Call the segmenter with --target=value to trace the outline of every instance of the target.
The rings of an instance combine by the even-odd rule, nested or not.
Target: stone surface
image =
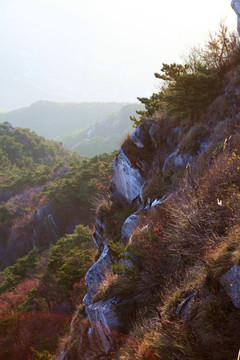
[[[60,357],[60,360],[67,360],[67,356],[66,358],[67,352],[64,350],[63,350]]]
[[[145,145],[147,141],[147,134],[145,130],[143,125],[141,125],[137,127],[137,128],[134,132],[131,137],[132,142],[139,148],[143,148]]]
[[[234,11],[236,12],[237,16],[237,29],[240,36],[240,0],[232,0],[231,5]]]
[[[151,206],[151,208],[157,206],[157,205],[161,205],[164,201],[166,199],[166,195],[165,195],[160,199],[154,199],[156,200],[152,201]]]
[[[87,307],[86,311],[88,315],[91,324],[91,328],[89,332],[89,337],[93,339],[93,344],[97,337],[99,342],[100,341],[105,352],[108,353],[113,345],[113,338],[117,336],[119,337],[126,332],[130,325],[131,321],[135,315],[135,300],[131,298],[122,300],[116,298],[112,298],[105,301],[101,301],[93,304]]]
[[[208,138],[207,140],[206,140],[202,142],[201,142],[200,146],[199,153],[203,152],[207,149],[211,142]]]
[[[114,172],[113,171],[112,191],[112,195],[113,201],[117,202],[121,202],[121,200],[127,200],[130,204],[139,194],[144,181],[138,169],[134,168],[131,163],[129,159],[125,154],[121,148],[113,166]]]
[[[95,232],[93,235],[93,239],[96,245],[100,251],[103,251],[104,246],[107,244],[108,240],[108,239],[105,235],[107,223],[107,219],[103,219],[98,216],[97,216],[95,224]]]
[[[179,152],[179,149],[177,149],[177,150],[173,152],[173,153],[168,156],[164,163],[163,168],[162,170],[165,171],[172,167],[174,167],[175,161],[176,158]]]
[[[181,168],[185,168],[189,162],[191,165],[193,161],[193,157],[189,154],[179,154],[179,149],[177,149],[177,150],[168,156],[164,163],[163,168],[162,170],[165,171],[171,168],[172,167]]]
[[[127,218],[122,227],[122,231],[121,236],[122,234],[122,239],[125,243],[130,239],[132,234],[136,229],[138,225],[139,217],[139,215],[135,214],[133,214]]]
[[[236,308],[240,309],[240,267],[236,265],[235,265],[224,275],[221,277],[220,281],[225,290],[230,298],[231,298],[233,303]]]
[[[188,315],[195,298],[197,294],[195,291],[194,293],[182,301],[180,305],[177,307],[176,312],[176,316],[183,318],[181,319],[186,319]]]
[[[109,250],[107,245],[105,245],[102,253],[98,260],[92,266],[88,271],[85,278],[86,282],[88,286],[87,294],[84,298],[84,302],[86,306],[89,306],[92,300],[92,298],[96,291],[99,285],[105,278],[105,276],[106,272],[111,271],[111,266],[112,264],[111,259],[109,254]]]
[[[153,124],[152,124],[149,130],[149,134],[151,139],[152,145],[153,145],[156,150],[158,146],[158,140],[159,142],[158,135],[160,132],[160,127],[159,123],[155,123]]]
[[[167,144],[171,147],[169,148],[173,148],[176,147],[179,142],[179,140],[182,134],[182,129],[179,127],[175,127],[168,137],[167,140]]]
[[[184,168],[189,164],[191,164],[193,161],[193,157],[189,154],[179,154],[176,158],[174,163],[175,167]]]

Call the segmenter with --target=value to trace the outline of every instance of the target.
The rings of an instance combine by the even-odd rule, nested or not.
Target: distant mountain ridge
[[[56,140],[63,142],[63,145],[72,150],[77,152],[82,155],[87,156],[93,156],[102,153],[107,152],[111,152],[119,148],[119,144],[124,136],[128,133],[133,133],[132,123],[129,119],[130,115],[132,115],[138,110],[143,110],[145,106],[135,103],[137,104],[129,104],[122,107],[119,111],[109,115],[96,122],[89,127],[63,136],[57,137]]]
[[[129,119],[130,115],[135,115],[136,110],[144,110],[143,104],[137,103],[106,103],[94,102],[72,103],[59,103],[48,101],[39,101],[28,107],[8,112],[0,113],[0,123],[7,122],[14,126],[24,128],[28,128],[36,133],[49,139],[54,139],[63,142],[64,146],[85,156],[92,156],[107,152],[111,152],[119,147],[119,142],[127,133],[132,131],[132,124]]]
[[[107,103],[95,102],[69,103],[59,103],[48,101],[39,101],[27,107],[7,112],[0,113],[0,123],[9,122],[14,126],[25,128],[28,128],[36,133],[49,139],[54,139],[59,136],[62,136],[71,131],[76,131],[89,126],[98,120],[112,113],[117,112],[128,103],[117,103],[111,102]]]

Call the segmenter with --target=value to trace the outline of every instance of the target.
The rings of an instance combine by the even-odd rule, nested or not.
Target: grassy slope
[[[195,164],[186,170],[179,187],[175,189],[175,194],[159,209],[148,213],[148,229],[142,234],[136,233],[131,244],[125,251],[133,251],[139,279],[119,276],[109,280],[109,286],[103,290],[109,297],[125,291],[125,296],[130,295],[129,289],[134,293],[138,293],[144,278],[148,278],[147,283],[148,288],[158,285],[157,290],[146,300],[147,308],[142,308],[127,341],[113,358],[124,360],[171,360],[175,359],[184,360],[210,359],[221,360],[237,358],[239,347],[239,335],[240,311],[234,305],[222,286],[220,279],[232,266],[240,264],[240,210],[239,206],[240,188],[240,152],[239,107],[240,103],[239,90],[240,86],[239,77],[240,71],[239,62],[234,61],[234,66],[229,68],[223,84],[222,93],[201,116],[201,123],[183,136],[181,144],[183,152],[198,154]],[[194,298],[184,315],[176,310],[183,300],[194,294]],[[204,131],[210,138],[210,143],[206,151],[199,154],[199,144]],[[163,186],[161,182],[153,182],[151,191],[156,197]],[[225,88],[229,91],[231,97],[226,97]],[[185,118],[182,126],[186,126]],[[163,121],[160,116],[159,121]]]

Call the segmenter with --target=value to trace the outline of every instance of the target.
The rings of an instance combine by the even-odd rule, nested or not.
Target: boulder
[[[167,144],[168,144],[170,148],[172,148],[176,147],[179,142],[179,140],[182,134],[182,130],[181,127],[175,127],[168,137],[167,140]]]
[[[114,344],[114,338],[119,337],[123,334],[127,332],[131,323],[131,319],[133,319],[135,315],[135,301],[133,298],[121,300],[116,298],[112,298],[105,301],[100,301],[91,305],[87,307],[86,311],[91,324],[91,327],[89,333],[89,337],[94,339],[92,342],[90,338],[90,343],[96,343],[96,337],[101,344],[105,352],[108,353],[111,349]]]
[[[153,125],[151,121],[145,121],[144,123],[138,126],[134,132],[131,137],[131,141],[139,148],[145,148],[150,146],[151,147],[153,143],[152,140],[153,139],[152,136],[155,129],[156,132],[157,128],[155,125],[155,128],[151,130],[150,130]],[[151,135],[150,133],[151,131]]]
[[[235,265],[224,275],[220,278],[220,281],[225,290],[228,295],[232,300],[233,303],[236,308],[240,309],[240,267],[236,265]]]
[[[153,123],[150,128],[149,130],[149,134],[151,139],[152,145],[153,145],[156,150],[158,146],[159,136],[158,136],[160,132],[160,124],[158,123]]]
[[[139,148],[144,148],[145,145],[147,141],[147,134],[145,130],[143,125],[141,125],[137,127],[137,128],[134,132],[131,137],[132,142]]]
[[[189,154],[179,154],[179,149],[177,149],[177,150],[168,156],[164,163],[163,168],[162,170],[165,171],[171,168],[172,167],[181,168],[185,168],[188,164],[188,163],[192,164],[193,160],[193,157]]]
[[[191,307],[197,294],[195,291],[193,294],[192,294],[181,302],[181,304],[177,307],[176,312],[176,316],[180,317],[185,320],[187,317],[191,309]]]
[[[100,283],[104,280],[106,276],[105,275],[106,273],[111,271],[112,262],[109,253],[109,249],[107,245],[105,245],[102,253],[98,260],[92,266],[88,271],[85,278],[86,284],[87,282],[88,288],[87,293],[83,300],[86,306],[89,306],[91,303],[93,295],[95,294]]]
[[[188,164],[192,164],[193,161],[193,157],[189,154],[179,154],[176,158],[174,163],[175,167],[180,168],[185,168]]]
[[[121,148],[118,155],[113,165],[114,172],[113,170],[112,191],[112,198],[115,203],[120,203],[124,201],[124,200],[130,203],[140,194],[140,191],[144,181],[138,169],[134,168],[131,163],[129,159],[125,154]]]
[[[130,239],[132,234],[137,228],[139,219],[139,215],[137,215],[136,213],[129,216],[124,223],[122,227],[122,233],[121,231],[122,239],[125,243]]]
[[[179,152],[179,149],[177,149],[177,150],[168,156],[165,161],[162,169],[164,171],[168,170],[170,168],[175,166],[175,160]]]

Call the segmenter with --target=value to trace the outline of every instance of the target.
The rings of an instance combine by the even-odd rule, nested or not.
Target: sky
[[[160,71],[162,63],[181,62],[191,47],[202,44],[207,40],[209,32],[216,31],[221,20],[225,20],[231,30],[236,28],[236,16],[230,5],[230,0],[203,0],[199,1],[189,0],[73,0],[0,0],[0,107],[10,110],[26,106],[39,100],[48,100],[62,102],[101,101],[105,102],[114,101],[135,102],[138,97],[149,96],[158,89],[158,83],[153,74]]]

